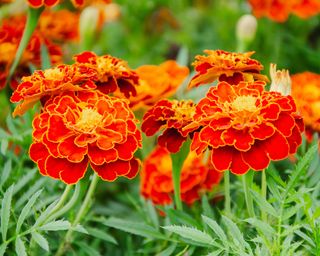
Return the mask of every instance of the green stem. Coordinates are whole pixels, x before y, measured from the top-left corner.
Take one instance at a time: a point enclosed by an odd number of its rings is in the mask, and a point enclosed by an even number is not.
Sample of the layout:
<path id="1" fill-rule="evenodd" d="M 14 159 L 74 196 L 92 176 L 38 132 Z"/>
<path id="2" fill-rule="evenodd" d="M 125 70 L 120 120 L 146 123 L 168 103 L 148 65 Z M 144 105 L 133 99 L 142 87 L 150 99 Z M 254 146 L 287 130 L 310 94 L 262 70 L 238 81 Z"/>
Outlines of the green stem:
<path id="1" fill-rule="evenodd" d="M 68 231 L 58 250 L 55 256 L 59 256 L 64 255 L 65 248 L 66 244 L 68 244 L 71 242 L 72 236 L 74 230 L 73 228 L 77 226 L 80 222 L 87 212 L 96 187 L 99 180 L 99 176 L 95 173 L 94 173 L 88 190 L 80 209 L 77 214 L 73 222 L 71 227 Z"/>
<path id="2" fill-rule="evenodd" d="M 250 192 L 250 190 L 252 186 L 253 176 L 253 172 L 251 171 L 250 170 L 247 174 L 243 175 L 242 176 L 243 189 L 244 191 L 245 199 L 248 211 L 250 217 L 255 217 L 254 209 L 253 205 L 253 201 Z"/>
<path id="3" fill-rule="evenodd" d="M 181 198 L 180 183 L 180 178 L 183 165 L 184 162 L 186 158 L 189 153 L 190 147 L 190 140 L 186 140 L 188 141 L 184 142 L 179 152 L 175 153 L 176 154 L 171 153 L 172 167 L 172 174 L 174 189 L 174 199 L 176 207 L 179 210 L 183 210 Z"/>
<path id="4" fill-rule="evenodd" d="M 226 215 L 229 216 L 231 215 L 231 205 L 230 188 L 230 174 L 228 170 L 224 172 L 224 183 L 225 205 L 224 203 Z"/>
<path id="5" fill-rule="evenodd" d="M 9 84 L 10 80 L 16 69 L 22 56 L 24 51 L 27 46 L 34 31 L 37 25 L 39 17 L 44 9 L 45 8 L 37 8 L 37 9 L 29 7 L 28 10 L 26 26 L 25 26 L 23 34 L 16 53 L 15 58 L 10 68 L 9 74 L 7 78 L 7 84 Z"/>
<path id="6" fill-rule="evenodd" d="M 267 170 L 263 170 L 262 172 L 261 181 L 261 196 L 265 199 L 267 200 L 267 186 L 266 175 L 265 171 Z M 262 221 L 266 222 L 267 221 L 267 217 L 266 212 L 261 209 L 261 217 Z"/>

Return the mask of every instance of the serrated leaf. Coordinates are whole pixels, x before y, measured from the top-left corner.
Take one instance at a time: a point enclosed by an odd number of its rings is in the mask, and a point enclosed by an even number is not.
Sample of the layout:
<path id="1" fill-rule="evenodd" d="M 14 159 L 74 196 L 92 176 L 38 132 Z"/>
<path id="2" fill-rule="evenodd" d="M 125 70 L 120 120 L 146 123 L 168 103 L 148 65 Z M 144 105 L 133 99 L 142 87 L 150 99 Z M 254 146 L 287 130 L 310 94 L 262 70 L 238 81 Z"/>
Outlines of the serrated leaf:
<path id="1" fill-rule="evenodd" d="M 297 204 L 297 205 L 284 209 L 283 215 L 282 218 L 283 221 L 288 219 L 297 213 L 300 208 L 301 208 L 301 204 Z"/>
<path id="2" fill-rule="evenodd" d="M 44 226 L 39 227 L 38 230 L 48 231 L 52 231 L 67 230 L 72 227 L 69 221 L 57 220 L 58 221 L 53 221 L 43 225 Z"/>
<path id="3" fill-rule="evenodd" d="M 176 244 L 174 243 L 172 244 L 164 250 L 157 254 L 155 255 L 158 256 L 169 256 L 173 254 L 176 248 Z"/>
<path id="4" fill-rule="evenodd" d="M 300 230 L 296 230 L 293 232 L 302 238 L 306 241 L 313 247 L 314 247 L 316 246 L 313 240 L 307 235 Z"/>
<path id="5" fill-rule="evenodd" d="M 3 139 L 1 142 L 1 146 L 0 150 L 3 155 L 6 155 L 7 147 L 8 149 L 8 144 L 9 144 L 7 139 Z"/>
<path id="6" fill-rule="evenodd" d="M 6 251 L 7 247 L 7 245 L 8 244 L 4 243 L 2 245 L 1 243 L 0 250 L 0 256 L 3 256 Z"/>
<path id="7" fill-rule="evenodd" d="M 222 220 L 229 231 L 230 234 L 235 241 L 238 241 L 244 251 L 245 246 L 246 247 L 248 248 L 249 246 L 245 241 L 243 235 L 238 227 L 232 220 L 227 217 L 223 215 L 222 216 Z"/>
<path id="8" fill-rule="evenodd" d="M 82 225 L 78 224 L 77 226 L 72 228 L 73 230 L 80 233 L 89 234 L 88 232 Z"/>
<path id="9" fill-rule="evenodd" d="M 86 229 L 88 232 L 88 234 L 95 237 L 105 241 L 108 242 L 112 243 L 116 245 L 118 244 L 117 242 L 112 236 L 101 230 L 94 228 L 87 227 Z"/>
<path id="10" fill-rule="evenodd" d="M 212 219 L 207 217 L 207 216 L 202 215 L 202 218 L 203 220 L 211 229 L 219 238 L 223 244 L 226 248 L 227 251 L 229 247 L 228 243 L 228 239 L 224 231 L 223 230 L 216 221 Z"/>
<path id="11" fill-rule="evenodd" d="M 185 212 L 173 209 L 168 209 L 164 211 L 168 214 L 168 215 L 171 220 L 171 223 L 174 224 L 179 224 L 201 228 L 201 227 L 200 223 L 193 218 L 193 217 L 186 213 Z"/>
<path id="12" fill-rule="evenodd" d="M 157 230 L 159 226 L 159 222 L 158 215 L 155 208 L 153 204 L 150 200 L 146 200 L 148 201 L 145 201 L 146 209 L 149 216 L 153 225 Z"/>
<path id="13" fill-rule="evenodd" d="M 17 237 L 15 243 L 15 250 L 18 256 L 27 256 L 26 250 L 25 246 L 23 242 L 20 238 L 21 237 Z"/>
<path id="14" fill-rule="evenodd" d="M 43 190 L 38 190 L 29 200 L 27 204 L 26 204 L 22 210 L 17 222 L 16 229 L 16 233 L 19 233 L 21 227 L 24 221 L 34 205 L 36 201 L 40 195 L 42 191 Z"/>
<path id="15" fill-rule="evenodd" d="M 271 215 L 277 218 L 278 216 L 277 212 L 276 211 L 271 204 L 267 202 L 265 198 L 263 198 L 260 194 L 253 190 L 250 190 L 251 194 L 252 194 L 253 198 L 259 206 L 261 211 L 265 211 Z"/>
<path id="16" fill-rule="evenodd" d="M 39 233 L 35 231 L 33 232 L 32 233 L 32 237 L 34 240 L 40 247 L 49 252 L 49 244 L 46 238 Z"/>
<path id="17" fill-rule="evenodd" d="M 25 185 L 29 183 L 32 178 L 33 180 L 33 178 L 36 173 L 36 168 L 34 168 L 32 169 L 26 170 L 27 174 L 21 177 L 15 186 L 14 190 L 14 194 L 18 193 Z"/>
<path id="18" fill-rule="evenodd" d="M 55 201 L 51 203 L 48 207 L 46 207 L 45 211 L 43 211 L 37 219 L 33 227 L 37 227 L 39 224 L 40 223 L 41 223 L 48 217 L 52 210 L 55 206 L 57 204 L 58 200 L 55 200 Z M 55 196 L 54 197 L 55 199 Z"/>
<path id="19" fill-rule="evenodd" d="M 257 230 L 259 230 L 263 233 L 265 233 L 271 235 L 275 234 L 275 230 L 267 223 L 255 218 L 249 218 L 245 220 L 243 220 L 249 223 L 254 226 Z"/>
<path id="20" fill-rule="evenodd" d="M 110 218 L 102 222 L 104 225 L 118 229 L 129 233 L 148 238 L 152 238 L 168 240 L 169 239 L 151 226 L 142 223 L 130 221 L 125 220 L 113 217 Z"/>
<path id="21" fill-rule="evenodd" d="M 203 213 L 204 215 L 210 217 L 208 218 L 213 218 L 214 216 L 214 214 L 212 208 L 209 203 L 208 197 L 204 194 L 201 199 L 201 204 L 203 209 Z"/>
<path id="22" fill-rule="evenodd" d="M 222 249 L 218 249 L 220 250 L 215 250 L 215 251 L 208 254 L 205 256 L 218 256 L 225 250 Z"/>
<path id="23" fill-rule="evenodd" d="M 2 171 L 0 186 L 1 187 L 2 187 L 9 177 L 12 170 L 12 162 L 10 158 L 8 161 L 7 160 Z"/>
<path id="24" fill-rule="evenodd" d="M 6 241 L 6 237 L 9 223 L 10 216 L 11 204 L 14 187 L 14 185 L 11 185 L 7 190 L 4 195 L 2 200 L 1 211 L 1 229 L 2 237 L 3 241 Z"/>
<path id="25" fill-rule="evenodd" d="M 203 231 L 197 229 L 193 227 L 181 226 L 176 225 L 173 225 L 169 226 L 165 226 L 161 228 L 163 228 L 177 234 L 182 237 L 196 242 L 202 244 L 209 246 L 213 246 L 215 243 L 214 239 L 208 234 Z"/>

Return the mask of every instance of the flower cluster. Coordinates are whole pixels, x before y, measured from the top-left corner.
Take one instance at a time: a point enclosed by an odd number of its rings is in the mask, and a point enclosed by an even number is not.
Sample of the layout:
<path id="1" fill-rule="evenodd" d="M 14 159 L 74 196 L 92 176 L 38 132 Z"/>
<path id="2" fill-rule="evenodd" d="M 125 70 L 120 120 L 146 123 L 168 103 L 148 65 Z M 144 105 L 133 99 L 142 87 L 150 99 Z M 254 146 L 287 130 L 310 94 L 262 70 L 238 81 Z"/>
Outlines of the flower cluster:
<path id="1" fill-rule="evenodd" d="M 152 200 L 154 204 L 165 205 L 172 203 L 172 196 L 174 191 L 172 177 L 172 165 L 169 152 L 164 147 L 156 147 L 152 153 L 145 159 L 141 173 L 141 193 L 144 197 Z M 203 156 L 198 156 L 193 152 L 191 152 L 186 159 L 181 173 L 181 182 L 180 184 L 182 201 L 188 204 L 191 204 L 200 199 L 201 194 L 207 191 L 211 191 L 213 187 L 219 183 L 221 177 L 221 173 L 217 172 L 209 163 L 205 164 L 203 162 Z"/>
<path id="2" fill-rule="evenodd" d="M 275 70 L 275 66 L 272 65 L 273 91 L 266 91 L 265 87 L 267 78 L 258 72 L 263 68 L 260 63 L 249 58 L 252 53 L 242 54 L 230 53 L 218 50 L 219 51 L 206 51 L 210 56 L 198 56 L 195 64 L 197 73 L 190 83 L 191 87 L 219 79 L 217 86 L 210 88 L 206 96 L 197 104 L 187 101 L 172 101 L 164 100 L 160 101 L 146 113 L 143 120 L 142 129 L 148 136 L 155 134 L 161 127 L 165 128 L 163 134 L 159 136 L 158 143 L 173 153 L 177 152 L 189 135 L 192 140 L 191 149 L 200 155 L 208 148 L 211 152 L 211 163 L 216 170 L 221 171 L 229 170 L 236 174 L 245 174 L 250 168 L 257 171 L 267 168 L 271 160 L 281 160 L 296 152 L 302 141 L 301 134 L 304 130 L 302 118 L 298 113 L 293 98 L 288 93 L 290 84 L 288 72 Z"/>
<path id="3" fill-rule="evenodd" d="M 317 0 L 295 0 L 291 1 L 281 0 L 248 0 L 253 10 L 253 14 L 259 18 L 265 16 L 272 20 L 279 22 L 285 22 L 288 18 L 290 14 L 294 14 L 301 18 L 305 19 L 320 13 L 320 2 Z"/>
<path id="4" fill-rule="evenodd" d="M 233 53 L 221 50 L 204 50 L 207 56 L 198 55 L 195 57 L 196 61 L 193 64 L 197 73 L 190 82 L 189 87 L 200 86 L 198 85 L 207 84 L 213 82 L 218 79 L 220 81 L 225 81 L 231 84 L 236 84 L 242 81 L 252 81 L 257 80 L 268 81 L 267 77 L 259 73 L 264 68 L 259 61 L 250 58 L 254 52 L 240 53 Z"/>
<path id="5" fill-rule="evenodd" d="M 10 67 L 15 57 L 22 35 L 26 22 L 26 18 L 23 16 L 18 16 L 3 20 L 2 24 L 0 28 L 0 48 L 1 52 L 0 61 L 0 90 L 5 86 Z M 16 89 L 19 79 L 23 76 L 29 74 L 29 69 L 30 63 L 36 67 L 40 67 L 41 63 L 41 48 L 43 44 L 47 48 L 50 58 L 51 63 L 55 64 L 61 61 L 62 53 L 61 48 L 57 45 L 53 44 L 50 40 L 43 36 L 43 34 L 39 31 L 35 31 L 32 36 L 23 54 L 21 59 L 17 70 L 12 78 L 11 83 L 11 87 Z"/>
<path id="6" fill-rule="evenodd" d="M 139 87 L 138 85 L 137 90 L 137 96 L 130 98 L 130 106 L 135 109 L 150 107 L 162 98 L 167 98 L 174 94 L 177 90 L 179 85 L 185 80 L 189 73 L 188 68 L 179 66 L 175 61 L 169 60 L 157 66 L 155 65 L 148 65 L 140 66 L 136 71 L 140 79 Z"/>
<path id="7" fill-rule="evenodd" d="M 138 172 L 139 163 L 137 159 L 133 157 L 133 153 L 141 146 L 141 136 L 136 126 L 134 116 L 125 100 L 120 99 L 107 96 L 97 91 L 79 91 L 66 93 L 53 97 L 47 101 L 40 114 L 36 116 L 33 122 L 33 142 L 30 148 L 30 157 L 38 165 L 40 172 L 53 178 L 61 180 L 68 184 L 72 184 L 78 182 L 85 174 L 89 162 L 93 170 L 104 180 L 111 181 L 115 180 L 119 176 L 124 176 L 128 178 L 133 178 Z"/>
<path id="8" fill-rule="evenodd" d="M 311 140 L 314 132 L 320 133 L 320 75 L 315 73 L 307 72 L 296 74 L 291 76 L 292 80 L 292 95 L 296 102 L 297 107 L 304 119 L 305 124 L 306 128 L 306 134 L 308 139 Z"/>

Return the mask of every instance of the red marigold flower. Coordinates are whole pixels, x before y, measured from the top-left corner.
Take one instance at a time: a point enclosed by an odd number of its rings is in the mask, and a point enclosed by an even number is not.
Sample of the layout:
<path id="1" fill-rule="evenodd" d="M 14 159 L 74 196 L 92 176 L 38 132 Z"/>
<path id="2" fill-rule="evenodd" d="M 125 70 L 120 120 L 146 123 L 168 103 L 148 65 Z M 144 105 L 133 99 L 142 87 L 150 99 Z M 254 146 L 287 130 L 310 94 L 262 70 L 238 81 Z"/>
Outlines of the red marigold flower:
<path id="1" fill-rule="evenodd" d="M 49 7 L 53 7 L 54 6 L 60 2 L 60 0 L 27 0 L 28 4 L 32 7 L 35 8 L 39 8 L 43 6 Z"/>
<path id="2" fill-rule="evenodd" d="M 54 11 L 48 10 L 42 13 L 40 17 L 38 26 L 39 30 L 44 37 L 51 40 L 56 41 L 62 42 L 69 41 L 75 41 L 79 39 L 79 29 L 78 31 L 79 23 L 79 14 L 64 9 L 62 10 Z"/>
<path id="3" fill-rule="evenodd" d="M 125 97 L 136 96 L 136 88 L 135 88 L 138 84 L 139 78 L 136 72 L 130 69 L 125 61 L 111 56 L 110 55 L 98 56 L 92 52 L 85 52 L 75 56 L 76 63 L 80 63 L 85 65 L 92 69 L 96 70 L 98 78 L 95 82 L 97 86 L 97 89 L 106 94 L 112 93 L 118 90 L 123 93 Z"/>
<path id="4" fill-rule="evenodd" d="M 308 139 L 312 141 L 312 136 L 314 132 L 319 133 L 320 135 L 320 74 L 309 72 L 305 72 L 297 74 L 291 76 L 292 82 L 292 97 L 296 100 L 297 107 L 303 117 L 306 128 L 306 134 Z"/>
<path id="5" fill-rule="evenodd" d="M 262 170 L 268 167 L 271 160 L 280 160 L 285 158 L 290 154 L 294 154 L 302 141 L 301 137 L 301 133 L 304 129 L 303 121 L 300 115 L 298 115 L 294 101 L 292 97 L 282 95 L 278 92 L 270 92 L 264 90 L 265 83 L 260 81 L 250 83 L 242 82 L 237 85 L 231 85 L 225 82 L 220 82 L 217 86 L 210 89 L 205 98 L 200 101 L 196 108 L 195 120 L 202 125 L 200 131 L 195 132 L 191 146 L 191 149 L 200 154 L 207 148 L 211 149 L 211 162 L 218 171 L 222 171 L 229 170 L 236 174 L 245 174 L 249 169 L 258 170 Z"/>
<path id="6" fill-rule="evenodd" d="M 26 16 L 17 16 L 4 20 L 0 28 L 0 49 L 1 53 L 0 60 L 0 90 L 5 86 L 10 67 L 14 59 L 22 36 L 26 21 Z M 39 31 L 35 31 L 32 36 L 23 54 L 18 67 L 11 81 L 11 87 L 15 89 L 18 85 L 18 81 L 22 76 L 31 74 L 29 68 L 31 64 L 37 67 L 41 67 L 41 45 L 45 45 L 47 47 L 51 62 L 52 64 L 57 63 L 61 61 L 62 52 L 60 47 L 54 44 L 47 39 L 43 37 Z"/>
<path id="7" fill-rule="evenodd" d="M 162 98 L 166 98 L 171 96 L 176 92 L 178 88 L 188 75 L 189 71 L 187 67 L 182 67 L 178 65 L 176 61 L 170 60 L 166 61 L 158 66 L 154 65 L 148 65 L 140 66 L 136 71 L 140 79 L 140 84 L 136 89 L 138 94 L 134 97 L 130 98 L 130 105 L 133 109 L 137 109 L 151 106 Z"/>
<path id="8" fill-rule="evenodd" d="M 128 178 L 133 178 L 137 174 L 139 167 L 139 162 L 133 155 L 138 148 L 141 147 L 141 132 L 137 129 L 135 117 L 129 108 L 127 100 L 107 96 L 97 91 L 80 91 L 78 92 L 69 92 L 53 97 L 47 101 L 40 114 L 36 116 L 33 122 L 33 142 L 29 149 L 30 157 L 38 166 L 41 174 L 49 176 L 55 179 L 59 179 L 68 184 L 72 184 L 76 183 L 84 176 L 89 163 L 94 171 L 104 180 L 109 181 L 113 181 L 119 176 L 124 176 Z"/>
<path id="9" fill-rule="evenodd" d="M 143 122 L 141 128 L 144 133 L 148 136 L 154 135 L 159 129 L 164 128 L 164 132 L 158 138 L 158 144 L 163 147 L 165 147 L 172 153 L 178 152 L 182 144 L 187 138 L 190 133 L 198 128 L 193 126 L 189 129 L 183 129 L 188 125 L 193 122 L 193 117 L 195 113 L 195 104 L 191 100 L 185 101 L 180 101 L 174 100 L 170 101 L 165 99 L 158 102 L 151 108 L 146 113 L 143 118 Z"/>
<path id="10" fill-rule="evenodd" d="M 82 90 L 95 89 L 96 87 L 93 81 L 96 77 L 96 71 L 79 64 L 75 65 L 62 65 L 43 71 L 35 71 L 33 75 L 22 78 L 22 82 L 13 93 L 10 99 L 12 103 L 23 102 L 16 107 L 13 113 L 13 116 L 24 114 L 26 110 L 30 108 L 39 100 L 45 101 L 49 97 L 63 92 L 64 91 L 78 91 Z"/>
<path id="11" fill-rule="evenodd" d="M 141 173 L 141 182 L 140 189 L 143 196 L 152 200 L 154 204 L 164 205 L 172 203 L 172 198 L 174 190 L 172 178 L 172 164 L 169 152 L 164 148 L 159 146 L 145 159 Z M 202 192 L 211 191 L 213 187 L 219 183 L 221 178 L 221 173 L 216 171 L 211 165 L 203 163 L 203 156 L 197 156 L 194 152 L 190 152 L 184 163 L 181 174 L 181 181 L 180 185 L 181 191 L 181 200 L 190 205 L 194 203 L 195 201 L 200 199 Z"/>
<path id="12" fill-rule="evenodd" d="M 320 13 L 320 1 L 318 0 L 298 0 L 294 5 L 293 3 L 292 10 L 293 14 L 294 14 L 301 18 L 306 19 L 312 16 L 317 15 Z"/>
<path id="13" fill-rule="evenodd" d="M 197 55 L 195 58 L 196 60 L 193 64 L 197 73 L 190 82 L 189 87 L 199 86 L 200 85 L 210 83 L 218 79 L 220 81 L 225 81 L 231 84 L 237 84 L 242 81 L 246 81 L 251 82 L 255 80 L 268 81 L 268 78 L 259 72 L 264 68 L 259 61 L 250 58 L 255 52 L 239 53 L 234 53 L 221 50 L 203 50 L 208 55 L 206 56 Z"/>

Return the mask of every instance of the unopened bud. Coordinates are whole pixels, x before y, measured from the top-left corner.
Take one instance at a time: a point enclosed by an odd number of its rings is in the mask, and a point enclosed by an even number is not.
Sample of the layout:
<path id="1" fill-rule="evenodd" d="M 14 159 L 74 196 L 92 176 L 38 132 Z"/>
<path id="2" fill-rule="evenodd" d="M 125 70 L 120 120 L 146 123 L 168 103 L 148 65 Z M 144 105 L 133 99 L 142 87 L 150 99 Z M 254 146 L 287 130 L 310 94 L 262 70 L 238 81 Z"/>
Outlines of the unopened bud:
<path id="1" fill-rule="evenodd" d="M 237 23 L 236 28 L 236 36 L 239 41 L 250 42 L 254 39 L 256 33 L 257 27 L 257 22 L 256 18 L 252 15 L 248 14 L 241 16 Z"/>
<path id="2" fill-rule="evenodd" d="M 276 64 L 270 64 L 270 70 L 271 84 L 270 91 L 280 92 L 283 95 L 291 95 L 291 77 L 290 79 L 289 71 L 284 69 L 282 70 L 276 70 Z"/>
<path id="3" fill-rule="evenodd" d="M 99 10 L 93 6 L 89 6 L 89 7 L 84 8 L 82 12 L 81 13 L 79 22 L 80 32 L 80 37 L 83 50 L 88 50 L 88 49 L 94 40 L 95 33 L 98 26 L 99 18 Z"/>

